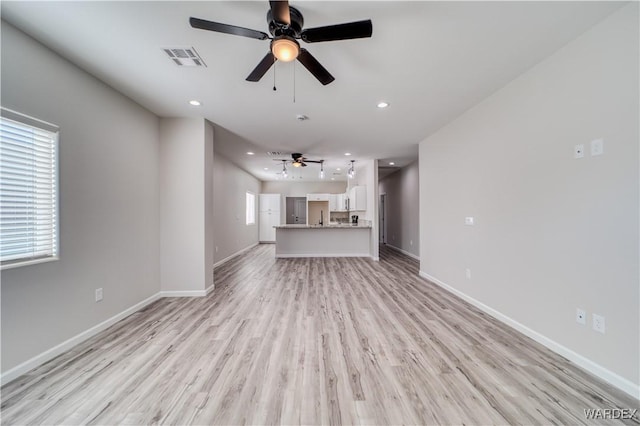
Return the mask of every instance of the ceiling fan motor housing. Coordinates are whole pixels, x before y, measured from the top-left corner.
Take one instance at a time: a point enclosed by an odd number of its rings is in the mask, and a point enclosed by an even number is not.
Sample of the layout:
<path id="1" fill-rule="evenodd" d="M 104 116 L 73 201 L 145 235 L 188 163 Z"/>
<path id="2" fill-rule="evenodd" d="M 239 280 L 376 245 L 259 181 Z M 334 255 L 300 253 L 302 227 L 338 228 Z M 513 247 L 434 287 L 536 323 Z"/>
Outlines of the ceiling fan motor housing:
<path id="1" fill-rule="evenodd" d="M 302 30 L 304 22 L 303 15 L 295 8 L 289 5 L 290 17 L 290 25 L 284 25 L 276 22 L 271 9 L 268 10 L 267 15 L 268 28 L 272 36 L 277 37 L 283 35 L 295 38 L 300 38 L 300 34 Z"/>

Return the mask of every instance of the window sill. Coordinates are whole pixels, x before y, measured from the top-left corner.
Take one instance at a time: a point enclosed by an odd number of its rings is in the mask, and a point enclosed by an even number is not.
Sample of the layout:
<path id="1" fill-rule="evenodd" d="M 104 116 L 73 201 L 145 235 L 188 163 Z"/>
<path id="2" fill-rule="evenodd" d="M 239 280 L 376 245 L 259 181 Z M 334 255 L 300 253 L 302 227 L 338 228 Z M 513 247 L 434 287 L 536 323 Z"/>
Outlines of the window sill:
<path id="1" fill-rule="evenodd" d="M 0 270 L 4 270 L 16 268 L 26 266 L 43 263 L 51 262 L 60 260 L 58 256 L 54 256 L 50 257 L 47 257 L 35 259 L 20 261 L 4 264 L 0 266 Z"/>

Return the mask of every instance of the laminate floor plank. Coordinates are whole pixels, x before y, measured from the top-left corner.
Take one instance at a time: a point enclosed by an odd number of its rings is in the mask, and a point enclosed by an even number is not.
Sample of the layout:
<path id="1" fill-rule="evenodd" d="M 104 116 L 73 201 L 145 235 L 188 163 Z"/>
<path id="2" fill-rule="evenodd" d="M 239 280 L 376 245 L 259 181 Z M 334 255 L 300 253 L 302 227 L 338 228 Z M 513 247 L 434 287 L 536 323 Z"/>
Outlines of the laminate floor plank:
<path id="1" fill-rule="evenodd" d="M 321 258 L 275 259 L 273 245 L 260 245 L 214 269 L 216 288 L 207 298 L 162 298 L 45 364 L 2 387 L 0 405 L 1 424 L 197 425 L 284 424 L 324 425 L 469 424 L 640 424 L 638 413 L 632 420 L 587 420 L 584 409 L 639 409 L 639 402 L 419 276 L 417 261 L 381 246 L 380 262 L 359 258 Z"/>

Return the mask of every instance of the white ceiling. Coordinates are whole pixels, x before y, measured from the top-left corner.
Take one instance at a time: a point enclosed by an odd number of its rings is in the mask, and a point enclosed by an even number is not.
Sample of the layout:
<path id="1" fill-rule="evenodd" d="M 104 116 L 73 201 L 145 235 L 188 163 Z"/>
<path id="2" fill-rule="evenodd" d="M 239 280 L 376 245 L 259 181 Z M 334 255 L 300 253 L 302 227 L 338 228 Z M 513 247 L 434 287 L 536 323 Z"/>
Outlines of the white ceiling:
<path id="1" fill-rule="evenodd" d="M 337 167 L 343 169 L 336 179 L 343 180 L 348 160 L 379 159 L 382 166 L 393 160 L 398 168 L 418 158 L 416 144 L 613 12 L 625 3 L 606 2 L 507 2 L 291 1 L 303 14 L 307 28 L 370 18 L 373 22 L 373 38 L 303 45 L 337 78 L 333 83 L 323 87 L 298 63 L 276 63 L 276 92 L 272 90 L 274 82 L 273 68 L 256 84 L 244 80 L 269 49 L 269 40 L 258 40 L 193 29 L 187 23 L 191 16 L 268 32 L 266 20 L 268 1 L 135 2 L 131 1 L 91 2 L 34 2 L 2 0 L 1 17 L 160 116 L 182 117 L 201 116 L 216 124 L 216 150 L 262 180 L 275 180 L 281 167 L 265 154 L 269 151 L 282 151 L 288 159 L 291 152 L 301 152 L 311 159 L 324 159 L 327 175 L 333 176 Z M 193 46 L 208 64 L 206 68 L 176 67 L 160 48 Z M 317 181 L 318 165 L 310 165 L 300 177 Z M 386 100 L 391 106 L 383 110 L 375 108 L 379 100 Z M 188 105 L 191 98 L 202 101 L 200 108 Z M 309 121 L 297 122 L 296 114 L 308 115 Z"/>

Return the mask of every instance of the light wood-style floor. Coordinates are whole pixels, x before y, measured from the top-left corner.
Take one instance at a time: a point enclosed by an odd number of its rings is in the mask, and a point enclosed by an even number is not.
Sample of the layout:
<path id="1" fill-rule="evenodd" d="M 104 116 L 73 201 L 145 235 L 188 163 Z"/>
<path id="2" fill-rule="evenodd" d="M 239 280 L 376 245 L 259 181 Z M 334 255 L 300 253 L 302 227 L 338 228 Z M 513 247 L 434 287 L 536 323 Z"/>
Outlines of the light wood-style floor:
<path id="1" fill-rule="evenodd" d="M 418 263 L 393 251 L 381 249 L 381 262 L 352 258 L 274 259 L 273 245 L 261 245 L 215 269 L 216 290 L 206 298 L 163 298 L 95 337 L 2 388 L 1 416 L 3 424 L 379 424 L 585 424 L 584 408 L 638 408 L 638 403 L 529 339 L 504 326 L 450 294 L 417 276 Z M 640 424 L 637 416 L 626 424 Z"/>

